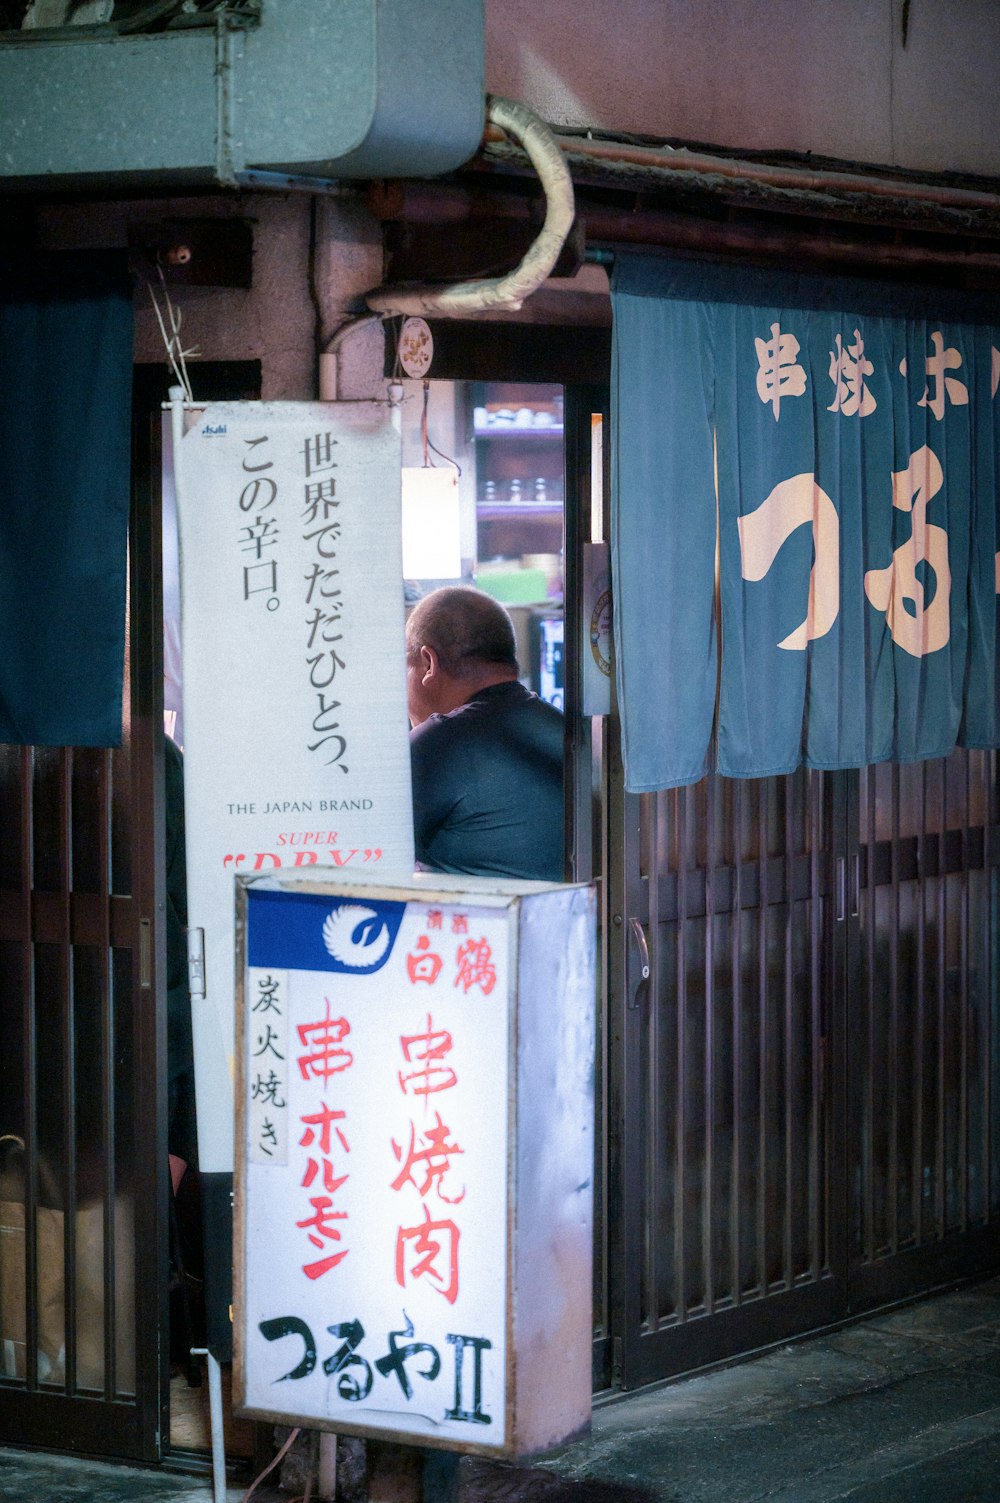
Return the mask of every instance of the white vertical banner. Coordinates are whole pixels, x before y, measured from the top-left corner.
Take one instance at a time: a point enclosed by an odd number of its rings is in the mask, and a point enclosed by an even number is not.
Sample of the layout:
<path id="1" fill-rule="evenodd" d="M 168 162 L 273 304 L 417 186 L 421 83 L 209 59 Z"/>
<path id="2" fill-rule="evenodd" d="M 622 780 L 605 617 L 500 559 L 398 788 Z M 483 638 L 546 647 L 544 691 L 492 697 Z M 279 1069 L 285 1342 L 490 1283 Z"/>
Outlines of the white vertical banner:
<path id="1" fill-rule="evenodd" d="M 239 403 L 174 410 L 174 465 L 180 539 L 186 823 L 189 925 L 205 932 L 206 997 L 193 1004 L 200 1167 L 205 1172 L 229 1172 L 233 1168 L 234 880 L 237 873 L 328 867 L 383 879 L 413 875 L 413 851 L 405 672 L 400 503 L 400 440 L 385 403 Z"/>

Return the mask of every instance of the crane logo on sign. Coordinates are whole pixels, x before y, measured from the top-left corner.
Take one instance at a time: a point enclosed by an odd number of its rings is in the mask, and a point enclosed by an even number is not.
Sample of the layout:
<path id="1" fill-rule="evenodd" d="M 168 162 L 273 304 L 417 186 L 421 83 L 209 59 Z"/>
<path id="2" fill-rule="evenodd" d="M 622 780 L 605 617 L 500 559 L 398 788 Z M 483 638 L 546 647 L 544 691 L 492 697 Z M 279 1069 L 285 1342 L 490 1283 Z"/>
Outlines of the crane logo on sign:
<path id="1" fill-rule="evenodd" d="M 304 893 L 294 905 L 280 905 L 281 894 L 273 891 L 250 889 L 249 900 L 253 918 L 249 933 L 248 953 L 251 966 L 285 969 L 335 972 L 360 975 L 379 971 L 391 957 L 405 909 L 405 903 L 388 900 L 373 900 L 362 894 L 337 900 L 323 894 Z"/>
<path id="2" fill-rule="evenodd" d="M 379 969 L 388 957 L 393 937 L 386 919 L 371 908 L 354 904 L 339 905 L 330 912 L 323 925 L 323 942 L 329 955 L 343 966 L 352 970 L 370 972 Z"/>

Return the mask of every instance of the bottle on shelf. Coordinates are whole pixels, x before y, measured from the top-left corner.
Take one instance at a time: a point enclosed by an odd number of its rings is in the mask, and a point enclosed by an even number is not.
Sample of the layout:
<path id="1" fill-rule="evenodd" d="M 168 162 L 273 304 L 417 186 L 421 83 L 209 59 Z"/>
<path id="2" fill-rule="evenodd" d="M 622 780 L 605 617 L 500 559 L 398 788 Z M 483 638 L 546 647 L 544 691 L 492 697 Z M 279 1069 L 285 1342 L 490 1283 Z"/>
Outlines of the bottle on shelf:
<path id="1" fill-rule="evenodd" d="M 540 476 L 535 480 L 534 495 L 535 502 L 545 502 L 547 499 L 545 477 Z"/>
<path id="2" fill-rule="evenodd" d="M 484 498 L 487 503 L 493 503 L 496 499 L 496 486 L 494 480 L 490 479 L 485 482 L 485 493 Z"/>
<path id="3" fill-rule="evenodd" d="M 522 499 L 522 481 L 518 478 L 511 479 L 509 497 L 512 502 L 520 502 Z"/>

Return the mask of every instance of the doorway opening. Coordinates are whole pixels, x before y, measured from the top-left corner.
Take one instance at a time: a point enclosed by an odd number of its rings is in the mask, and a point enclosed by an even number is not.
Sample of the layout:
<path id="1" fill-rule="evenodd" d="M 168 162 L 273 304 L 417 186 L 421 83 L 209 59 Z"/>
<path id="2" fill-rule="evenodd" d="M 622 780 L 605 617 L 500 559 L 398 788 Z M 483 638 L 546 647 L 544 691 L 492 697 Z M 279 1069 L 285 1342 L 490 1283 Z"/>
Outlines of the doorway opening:
<path id="1" fill-rule="evenodd" d="M 403 382 L 402 426 L 403 570 L 408 607 L 443 585 L 472 585 L 505 605 L 514 625 L 521 682 L 561 711 L 564 707 L 564 395 L 562 385 L 540 383 L 433 381 Z"/>

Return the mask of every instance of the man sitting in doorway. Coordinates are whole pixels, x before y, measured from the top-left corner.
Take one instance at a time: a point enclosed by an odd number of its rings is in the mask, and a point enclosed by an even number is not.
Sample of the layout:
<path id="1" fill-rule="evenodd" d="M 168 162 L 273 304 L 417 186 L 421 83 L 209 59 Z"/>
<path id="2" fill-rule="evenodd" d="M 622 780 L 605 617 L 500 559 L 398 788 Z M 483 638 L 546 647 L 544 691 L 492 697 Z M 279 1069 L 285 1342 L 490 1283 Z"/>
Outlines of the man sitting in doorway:
<path id="1" fill-rule="evenodd" d="M 446 587 L 433 592 L 415 607 L 406 626 L 407 668 L 416 857 L 423 868 L 454 873 L 561 881 L 564 875 L 563 716 L 519 682 L 514 632 L 508 612 L 491 597 L 469 587 Z"/>

